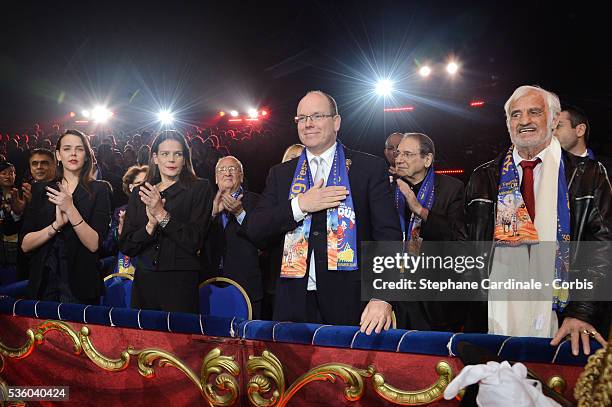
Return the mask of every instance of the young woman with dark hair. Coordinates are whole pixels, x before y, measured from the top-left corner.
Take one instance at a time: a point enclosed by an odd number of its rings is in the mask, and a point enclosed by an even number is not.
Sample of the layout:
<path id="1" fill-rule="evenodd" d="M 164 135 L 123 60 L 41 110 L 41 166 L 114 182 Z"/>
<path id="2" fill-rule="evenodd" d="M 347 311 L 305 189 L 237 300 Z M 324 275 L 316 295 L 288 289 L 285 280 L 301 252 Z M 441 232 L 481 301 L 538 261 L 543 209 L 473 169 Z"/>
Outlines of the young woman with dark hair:
<path id="1" fill-rule="evenodd" d="M 92 174 L 93 155 L 88 138 L 78 130 L 67 130 L 58 140 L 55 152 L 58 164 L 56 181 L 35 183 L 32 187 L 32 200 L 24 215 L 24 222 L 21 234 L 21 247 L 23 251 L 32 253 L 28 291 L 29 297 L 38 299 L 89 304 L 98 304 L 100 296 L 103 292 L 103 284 L 98 271 L 98 250 L 102 239 L 106 236 L 111 215 L 110 188 L 106 182 L 94 180 Z"/>
<path id="2" fill-rule="evenodd" d="M 195 176 L 192 165 L 190 151 L 185 139 L 179 132 L 167 130 L 159 134 L 153 142 L 150 155 L 147 182 L 132 190 L 119 243 L 120 251 L 134 259 L 136 269 L 132 291 L 132 307 L 169 311 L 198 312 L 198 286 L 200 263 L 199 252 L 209 225 L 213 196 L 210 183 Z"/>

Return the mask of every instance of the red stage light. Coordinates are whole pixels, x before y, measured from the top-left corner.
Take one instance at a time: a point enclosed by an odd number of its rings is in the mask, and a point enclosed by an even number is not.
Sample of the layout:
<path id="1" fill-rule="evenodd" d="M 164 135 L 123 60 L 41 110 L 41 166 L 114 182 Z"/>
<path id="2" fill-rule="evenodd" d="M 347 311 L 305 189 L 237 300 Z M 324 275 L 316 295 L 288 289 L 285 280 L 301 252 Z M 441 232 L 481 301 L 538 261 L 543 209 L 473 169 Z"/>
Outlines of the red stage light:
<path id="1" fill-rule="evenodd" d="M 72 119 L 73 118 L 76 116 L 76 113 L 72 111 L 69 113 L 69 115 Z"/>
<path id="2" fill-rule="evenodd" d="M 265 110 L 262 110 L 261 113 L 262 116 L 267 116 L 268 114 L 269 113 Z"/>
<path id="3" fill-rule="evenodd" d="M 246 121 L 259 121 L 259 118 L 247 118 Z"/>
<path id="4" fill-rule="evenodd" d="M 225 116 L 225 112 L 224 111 L 220 111 L 219 114 L 220 118 L 221 117 Z"/>
<path id="5" fill-rule="evenodd" d="M 244 120 L 241 118 L 237 119 L 229 119 L 228 122 L 241 122 Z"/>
<path id="6" fill-rule="evenodd" d="M 412 111 L 414 110 L 414 106 L 405 106 L 403 107 L 385 108 L 384 107 L 384 112 L 391 112 L 408 111 Z"/>
<path id="7" fill-rule="evenodd" d="M 485 105 L 485 102 L 481 100 L 477 100 L 479 101 L 474 101 L 470 102 L 470 107 L 481 107 Z"/>
<path id="8" fill-rule="evenodd" d="M 449 175 L 456 174 L 463 174 L 465 170 L 461 169 L 450 169 L 448 170 L 436 170 L 435 173 L 438 174 L 445 174 Z"/>

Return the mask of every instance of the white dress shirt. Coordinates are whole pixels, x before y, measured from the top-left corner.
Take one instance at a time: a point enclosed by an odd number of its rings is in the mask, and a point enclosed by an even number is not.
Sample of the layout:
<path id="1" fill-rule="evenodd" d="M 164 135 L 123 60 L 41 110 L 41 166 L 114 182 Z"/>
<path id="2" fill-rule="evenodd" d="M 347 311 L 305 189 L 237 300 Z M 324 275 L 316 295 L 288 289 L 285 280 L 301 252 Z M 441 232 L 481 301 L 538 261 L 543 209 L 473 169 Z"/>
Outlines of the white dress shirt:
<path id="1" fill-rule="evenodd" d="M 328 178 L 331 171 L 337 143 L 333 143 L 335 144 L 319 156 L 322 160 L 324 166 L 323 170 L 324 180 L 324 186 L 327 184 Z M 311 255 L 309 267 L 309 273 L 307 286 L 307 290 L 310 291 L 316 290 L 316 277 L 315 266 L 314 249 Z M 300 209 L 298 201 L 298 197 L 292 198 L 291 205 L 295 222 L 299 222 L 303 220 L 307 214 Z M 306 148 L 306 154 L 310 169 L 311 177 L 314 177 L 318 169 L 314 154 L 313 154 Z M 314 183 L 314 179 L 310 180 Z"/>

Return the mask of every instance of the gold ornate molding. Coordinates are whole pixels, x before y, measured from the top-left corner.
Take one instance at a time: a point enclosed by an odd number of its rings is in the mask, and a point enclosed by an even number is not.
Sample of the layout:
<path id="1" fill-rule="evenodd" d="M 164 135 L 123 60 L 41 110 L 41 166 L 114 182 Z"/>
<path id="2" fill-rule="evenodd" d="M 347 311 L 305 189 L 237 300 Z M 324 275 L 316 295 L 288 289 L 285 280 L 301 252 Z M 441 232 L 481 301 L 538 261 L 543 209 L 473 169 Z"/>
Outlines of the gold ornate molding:
<path id="1" fill-rule="evenodd" d="M 366 369 L 359 369 L 345 364 L 337 363 L 323 364 L 312 369 L 300 377 L 285 391 L 286 387 L 282 364 L 275 355 L 265 349 L 261 356 L 250 356 L 247 365 L 247 370 L 250 377 L 247 389 L 248 398 L 252 404 L 258 407 L 284 407 L 300 389 L 309 383 L 316 381 L 326 381 L 334 383 L 337 377 L 341 378 L 347 386 L 344 391 L 344 398 L 349 401 L 356 401 L 362 398 L 365 392 L 364 378 L 373 378 L 373 386 L 375 394 L 392 403 L 400 405 L 420 405 L 427 404 L 442 398 L 444 390 L 453 377 L 452 367 L 446 361 L 440 361 L 436 367 L 439 378 L 435 383 L 425 389 L 416 391 L 406 391 L 395 388 L 385 383 L 384 375 L 376 372 L 375 367 L 371 365 Z M 265 398 L 264 394 L 271 392 L 273 383 L 275 387 L 270 398 Z"/>
<path id="2" fill-rule="evenodd" d="M 356 401 L 362 398 L 365 391 L 363 377 L 370 378 L 374 373 L 374 366 L 369 366 L 368 369 L 358 369 L 348 365 L 339 363 L 330 363 L 321 365 L 312 369 L 305 374 L 299 377 L 289 388 L 279 404 L 279 407 L 283 407 L 287 405 L 288 401 L 304 386 L 309 383 L 315 381 L 328 381 L 334 384 L 336 376 L 341 378 L 347 385 L 344 391 L 345 398 L 350 401 Z"/>
<path id="3" fill-rule="evenodd" d="M 130 346 L 119 354 L 119 358 L 111 358 L 100 353 L 92 343 L 90 327 L 83 326 L 78 332 L 65 322 L 48 320 L 41 323 L 34 329 L 27 329 L 25 343 L 14 349 L 0 342 L 0 373 L 4 366 L 5 358 L 24 358 L 31 354 L 37 344 L 42 344 L 47 333 L 51 331 L 57 331 L 70 338 L 75 354 L 84 354 L 95 364 L 102 369 L 112 372 L 118 372 L 128 368 L 132 357 L 137 357 L 137 370 L 143 377 L 154 378 L 156 367 L 172 366 L 184 374 L 197 388 L 211 406 L 229 406 L 236 403 L 239 393 L 239 386 L 236 378 L 240 373 L 240 369 L 233 356 L 222 356 L 220 348 L 213 349 L 204 357 L 199 375 L 180 359 L 174 355 L 163 350 L 150 348 L 137 350 Z M 376 371 L 373 365 L 363 369 L 340 363 L 328 363 L 313 368 L 295 380 L 288 388 L 281 361 L 271 352 L 264 350 L 260 356 L 250 356 L 246 366 L 249 376 L 246 390 L 250 402 L 257 407 L 285 407 L 298 392 L 309 383 L 317 381 L 325 381 L 333 383 L 339 378 L 345 383 L 344 398 L 348 401 L 356 401 L 362 398 L 366 390 L 364 379 L 371 379 L 374 392 L 378 397 L 398 405 L 421 405 L 430 403 L 442 398 L 444 390 L 453 377 L 452 367 L 446 361 L 440 361 L 435 368 L 439 378 L 426 389 L 409 391 L 398 389 L 386 383 L 384 376 Z"/>
<path id="4" fill-rule="evenodd" d="M 567 384 L 564 378 L 560 376 L 553 376 L 548 379 L 547 384 L 549 388 L 560 394 L 564 393 L 567 387 Z"/>
<path id="5" fill-rule="evenodd" d="M 47 320 L 37 326 L 34 330 L 30 329 L 26 331 L 27 339 L 22 346 L 15 348 L 10 347 L 0 342 L 0 373 L 5 365 L 4 357 L 19 359 L 25 358 L 32 353 L 36 344 L 42 344 L 45 336 L 49 331 L 58 331 L 71 339 L 75 354 L 83 353 L 95 364 L 106 371 L 117 372 L 124 370 L 129 366 L 131 356 L 137 356 L 138 360 L 137 366 L 140 374 L 145 377 L 150 378 L 155 377 L 155 361 L 158 367 L 173 366 L 184 374 L 195 384 L 202 395 L 213 406 L 230 406 L 236 402 L 239 392 L 238 384 L 236 378 L 240 372 L 239 367 L 232 356 L 222 356 L 220 349 L 216 348 L 210 351 L 204 358 L 199 377 L 188 365 L 171 353 L 158 349 L 150 349 L 136 350 L 131 346 L 121 353 L 119 358 L 112 358 L 102 355 L 93 345 L 90 338 L 90 329 L 84 325 L 78 333 L 69 324 L 59 321 Z M 216 375 L 213 385 L 208 382 Z M 0 383 L 0 393 L 2 390 L 2 383 Z"/>
<path id="6" fill-rule="evenodd" d="M 446 361 L 440 361 L 436 366 L 436 371 L 438 378 L 435 383 L 424 389 L 413 391 L 407 391 L 398 389 L 386 383 L 384 378 L 381 374 L 376 373 L 373 378 L 375 393 L 384 399 L 395 404 L 407 406 L 415 406 L 428 404 L 433 402 L 442 398 L 445 389 L 453 378 L 453 374 L 452 367 Z"/>
<path id="7" fill-rule="evenodd" d="M 247 365 L 247 371 L 251 376 L 259 370 L 263 370 L 263 374 L 256 374 L 251 377 L 247 385 L 247 395 L 252 404 L 259 407 L 268 407 L 275 406 L 280 399 L 280 396 L 285 393 L 285 380 L 282 365 L 276 356 L 267 350 L 263 350 L 262 356 L 250 356 Z M 272 387 L 270 380 L 274 381 L 276 387 L 269 399 L 264 398 L 262 395 L 270 391 Z"/>
<path id="8" fill-rule="evenodd" d="M 130 354 L 129 352 L 133 350 L 131 347 L 121 353 L 119 358 L 116 359 L 107 357 L 98 352 L 92 344 L 89 337 L 90 331 L 87 326 L 83 326 L 80 331 L 79 336 L 79 342 L 86 356 L 99 367 L 105 370 L 113 372 L 122 371 L 128 367 L 130 359 Z"/>
<path id="9" fill-rule="evenodd" d="M 239 394 L 239 385 L 235 378 L 239 375 L 240 371 L 239 367 L 235 361 L 233 356 L 222 356 L 220 348 L 215 348 L 208 353 L 203 362 L 201 370 L 202 385 L 205 384 L 204 395 L 211 404 L 215 406 L 229 406 L 234 404 Z M 217 374 L 214 386 L 209 383 L 212 374 Z M 216 392 L 218 390 L 229 391 L 221 396 Z M 224 369 L 230 373 L 222 373 Z"/>

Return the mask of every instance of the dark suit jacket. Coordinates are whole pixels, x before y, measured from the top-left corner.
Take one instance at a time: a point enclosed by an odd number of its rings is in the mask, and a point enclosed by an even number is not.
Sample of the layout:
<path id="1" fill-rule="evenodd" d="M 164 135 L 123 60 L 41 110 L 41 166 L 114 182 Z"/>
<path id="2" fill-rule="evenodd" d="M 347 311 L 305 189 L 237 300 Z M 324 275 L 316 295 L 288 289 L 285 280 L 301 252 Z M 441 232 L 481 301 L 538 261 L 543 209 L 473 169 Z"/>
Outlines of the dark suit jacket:
<path id="1" fill-rule="evenodd" d="M 251 301 L 260 301 L 263 297 L 263 290 L 262 286 L 263 278 L 259 263 L 259 255 L 257 246 L 250 241 L 245 235 L 240 233 L 243 227 L 239 224 L 234 215 L 229 214 L 228 223 L 224 230 L 221 215 L 216 216 L 211 222 L 209 232 L 204 245 L 206 254 L 203 258 L 204 262 L 205 278 L 220 276 L 229 278 L 240 284 L 246 291 Z M 243 223 L 245 225 L 259 199 L 259 195 L 245 190 L 243 194 L 242 203 L 246 213 Z M 223 273 L 219 274 L 218 266 L 223 256 Z"/>
<path id="2" fill-rule="evenodd" d="M 189 185 L 177 182 L 162 192 L 162 197 L 166 199 L 165 208 L 170 214 L 171 218 L 165 228 L 156 228 L 155 232 L 150 236 L 146 230 L 147 218 L 146 207 L 139 197 L 139 186 L 132 191 L 125 216 L 124 225 L 119 241 L 119 251 L 131 257 L 135 257 L 135 269 L 145 269 L 163 272 L 182 271 L 200 271 L 200 263 L 199 253 L 208 229 L 213 197 L 211 186 L 207 180 L 198 179 Z M 164 287 L 159 287 L 162 292 Z"/>
<path id="3" fill-rule="evenodd" d="M 459 179 L 436 173 L 434 187 L 434 202 L 426 221 L 421 224 L 421 236 L 424 242 L 421 250 L 427 251 L 429 241 L 434 246 L 430 248 L 440 255 L 441 245 L 437 242 L 448 241 L 465 241 L 467 237 L 464 212 L 464 185 Z M 395 303 L 398 328 L 443 331 L 457 331 L 464 325 L 467 307 L 464 303 L 437 301 L 412 302 Z M 410 221 L 407 213 L 406 222 Z M 461 255 L 466 253 L 455 253 Z M 392 187 L 395 189 L 395 182 Z"/>
<path id="4" fill-rule="evenodd" d="M 402 239 L 398 216 L 395 210 L 392 193 L 388 179 L 388 169 L 383 159 L 374 156 L 345 148 L 346 159 L 352 161 L 348 173 L 356 217 L 357 231 L 357 251 L 359 257 L 362 241 L 397 241 Z M 293 217 L 289 196 L 289 192 L 298 159 L 292 160 L 275 166 L 270 170 L 262 196 L 255 210 L 250 215 L 245 228 L 249 237 L 254 242 L 275 242 L 270 252 L 278 258 L 272 261 L 279 265 L 284 235 L 298 226 Z M 361 302 L 361 271 L 328 271 L 326 257 L 326 239 L 320 239 L 314 253 L 324 254 L 316 262 L 317 298 L 323 321 L 330 324 L 358 325 L 363 306 Z M 305 321 L 307 313 L 306 302 L 308 272 L 304 278 L 296 279 L 278 278 L 276 288 L 274 320 Z"/>
<path id="5" fill-rule="evenodd" d="M 71 291 L 77 298 L 90 300 L 100 296 L 103 291 L 102 280 L 98 271 L 98 253 L 93 253 L 82 244 L 71 226 L 68 224 L 63 227 L 62 231 L 44 244 L 31 252 L 29 284 L 27 290 L 28 298 L 37 298 L 43 278 L 44 264 L 49 250 L 52 246 L 54 239 L 64 239 L 65 250 L 68 263 L 69 282 Z M 106 236 L 110 222 L 111 210 L 110 188 L 106 182 L 94 181 L 90 184 L 91 193 L 87 191 L 80 183 L 73 193 L 73 199 L 75 206 L 87 224 L 97 232 L 99 240 L 99 247 Z M 43 182 L 32 184 L 32 199 L 23 216 L 23 225 L 20 235 L 20 243 L 27 233 L 38 231 L 49 226 L 55 219 L 55 205 L 49 202 L 44 188 L 51 183 Z"/>

